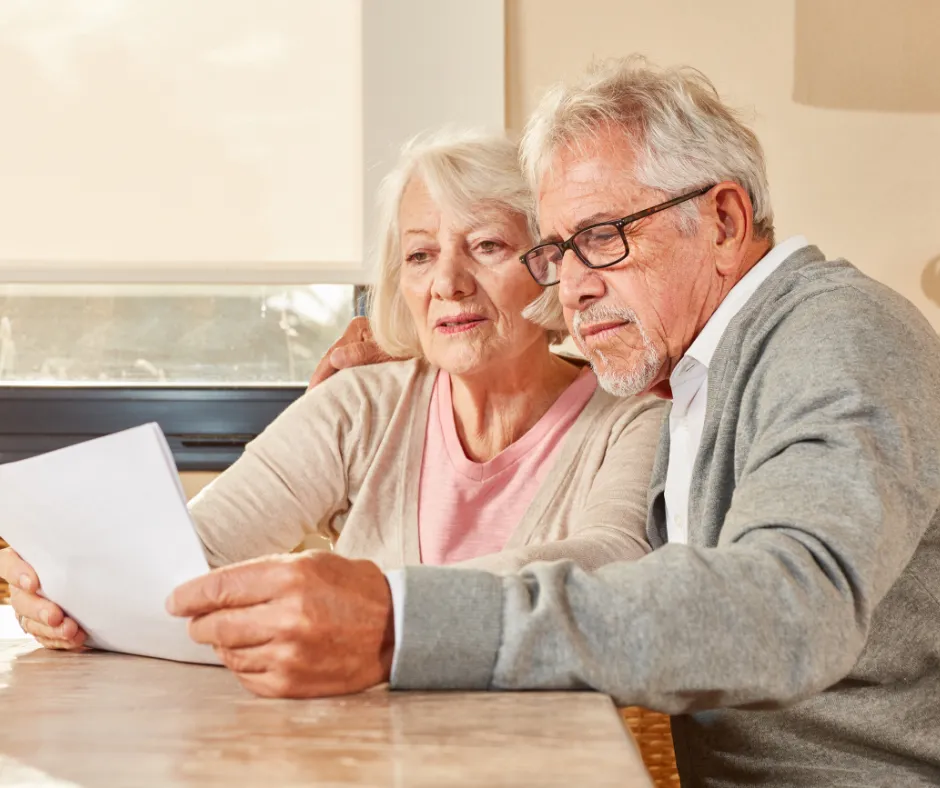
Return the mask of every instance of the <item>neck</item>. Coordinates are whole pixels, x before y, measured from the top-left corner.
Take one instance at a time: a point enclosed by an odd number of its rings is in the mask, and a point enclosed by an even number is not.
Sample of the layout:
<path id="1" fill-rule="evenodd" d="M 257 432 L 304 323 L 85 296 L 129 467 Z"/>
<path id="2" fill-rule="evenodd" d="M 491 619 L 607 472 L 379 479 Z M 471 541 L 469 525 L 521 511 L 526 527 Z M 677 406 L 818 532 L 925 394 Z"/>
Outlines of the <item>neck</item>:
<path id="1" fill-rule="evenodd" d="M 694 331 L 684 344 L 683 355 L 733 288 L 744 278 L 771 249 L 767 241 L 759 240 L 753 242 L 748 249 L 739 267 L 731 274 L 714 278 L 710 281 L 708 292 L 702 302 L 702 307 L 698 317 L 694 324 Z"/>
<path id="2" fill-rule="evenodd" d="M 681 343 L 677 349 L 669 354 L 669 359 L 647 392 L 664 399 L 672 399 L 670 377 L 674 369 L 708 321 L 730 292 L 744 277 L 772 248 L 771 242 L 761 239 L 755 239 L 749 246 L 742 262 L 733 275 L 712 278 L 708 283 L 708 290 L 704 298 L 698 298 L 702 305 L 697 320 L 692 324 L 690 333 L 682 338 Z"/>
<path id="3" fill-rule="evenodd" d="M 451 375 L 453 408 L 457 432 L 467 457 L 476 462 L 485 462 L 492 459 L 531 429 L 579 374 L 581 369 L 551 352 L 546 344 L 538 342 L 525 353 L 496 368 L 491 367 L 472 375 Z"/>

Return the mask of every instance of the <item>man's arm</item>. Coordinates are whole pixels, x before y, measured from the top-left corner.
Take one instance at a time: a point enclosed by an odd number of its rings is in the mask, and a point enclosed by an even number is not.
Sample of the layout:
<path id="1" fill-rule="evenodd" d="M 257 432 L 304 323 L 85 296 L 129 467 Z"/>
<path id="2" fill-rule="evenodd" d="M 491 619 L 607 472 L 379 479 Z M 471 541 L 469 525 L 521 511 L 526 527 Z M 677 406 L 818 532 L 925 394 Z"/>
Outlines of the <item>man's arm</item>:
<path id="1" fill-rule="evenodd" d="M 831 685 L 850 672 L 865 643 L 873 611 L 905 567 L 940 504 L 940 400 L 940 353 L 935 336 L 921 322 L 898 319 L 857 298 L 833 299 L 828 317 L 846 339 L 820 338 L 818 321 L 797 317 L 786 326 L 786 342 L 768 349 L 752 382 L 760 392 L 762 419 L 715 549 L 671 544 L 636 562 L 612 564 L 589 575 L 569 563 L 537 564 L 512 577 L 500 578 L 481 572 L 418 567 L 405 570 L 403 625 L 392 682 L 396 688 L 501 689 L 595 688 L 613 695 L 620 703 L 639 704 L 674 713 L 721 706 L 787 704 Z"/>
<path id="2" fill-rule="evenodd" d="M 329 348 L 319 362 L 309 382 L 309 389 L 315 387 L 343 369 L 395 360 L 383 351 L 375 341 L 368 318 L 355 316 L 343 333 Z"/>

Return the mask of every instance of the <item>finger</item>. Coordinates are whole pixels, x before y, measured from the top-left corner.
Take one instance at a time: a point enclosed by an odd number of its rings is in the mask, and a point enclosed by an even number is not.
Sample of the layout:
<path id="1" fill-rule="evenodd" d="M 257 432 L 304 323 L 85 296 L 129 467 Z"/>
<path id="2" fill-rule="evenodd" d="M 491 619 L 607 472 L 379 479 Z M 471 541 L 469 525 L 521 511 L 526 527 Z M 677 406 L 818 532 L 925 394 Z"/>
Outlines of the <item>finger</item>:
<path id="1" fill-rule="evenodd" d="M 32 567 L 26 562 L 10 547 L 0 550 L 0 577 L 7 581 L 11 587 L 17 587 L 34 594 L 39 588 L 39 579 Z"/>
<path id="2" fill-rule="evenodd" d="M 311 389 L 328 379 L 338 371 L 333 365 L 330 358 L 330 351 L 320 361 L 311 377 L 307 389 Z"/>
<path id="3" fill-rule="evenodd" d="M 268 643 L 276 636 L 277 629 L 272 621 L 274 617 L 269 605 L 257 605 L 250 607 L 219 610 L 193 619 L 188 626 L 190 636 L 195 642 L 228 649 L 239 649 L 258 646 Z"/>
<path id="4" fill-rule="evenodd" d="M 293 579 L 287 564 L 288 558 L 277 556 L 233 565 L 218 569 L 188 582 L 176 588 L 167 600 L 166 609 L 172 615 L 182 617 L 196 617 L 224 608 L 248 607 L 270 601 Z"/>
<path id="5" fill-rule="evenodd" d="M 66 617 L 61 608 L 52 602 L 33 593 L 24 591 L 17 587 L 10 587 L 10 602 L 18 616 L 24 616 L 52 627 L 56 627 L 62 624 Z"/>
<path id="6" fill-rule="evenodd" d="M 43 638 L 36 638 L 37 642 L 46 649 L 54 650 L 73 651 L 81 650 L 84 646 L 84 643 L 78 643 L 67 641 L 52 640 Z"/>
<path id="7" fill-rule="evenodd" d="M 262 673 L 270 669 L 273 659 L 270 649 L 267 645 L 242 648 L 229 648 L 215 647 L 215 651 L 225 666 L 235 673 L 242 674 L 251 674 Z"/>
<path id="8" fill-rule="evenodd" d="M 27 617 L 20 620 L 21 625 L 26 633 L 41 641 L 47 641 L 61 644 L 60 648 L 79 648 L 84 644 L 86 636 L 74 620 L 67 618 L 59 627 L 51 627 Z"/>
<path id="9" fill-rule="evenodd" d="M 345 342 L 341 341 L 336 344 L 346 344 L 350 342 L 360 342 L 368 340 L 372 338 L 371 324 L 368 318 L 363 316 L 358 316 L 353 318 L 344 333 L 342 338 Z"/>
<path id="10" fill-rule="evenodd" d="M 368 319 L 362 316 L 358 316 L 353 318 L 341 336 L 331 345 L 326 354 L 328 358 L 334 350 L 346 345 L 359 342 L 364 342 L 372 339 L 371 325 Z"/>
<path id="11" fill-rule="evenodd" d="M 288 697 L 288 688 L 286 682 L 275 673 L 269 671 L 253 673 L 233 671 L 243 687 L 257 696 L 268 698 L 279 698 Z"/>
<path id="12" fill-rule="evenodd" d="M 348 344 L 333 351 L 329 358 L 331 365 L 337 369 L 343 369 L 365 365 L 380 363 L 392 360 L 392 357 L 387 354 L 372 340 Z"/>
<path id="13" fill-rule="evenodd" d="M 309 698 L 330 696 L 349 693 L 348 691 L 332 682 L 321 683 L 317 682 L 300 681 L 280 671 L 269 669 L 261 672 L 233 672 L 240 683 L 251 692 L 261 697 L 268 698 Z"/>
<path id="14" fill-rule="evenodd" d="M 65 619 L 59 626 L 53 627 L 25 616 L 21 616 L 19 620 L 22 627 L 27 634 L 37 638 L 67 642 L 84 640 L 84 633 L 73 619 Z"/>
<path id="15" fill-rule="evenodd" d="M 308 681 L 300 682 L 281 672 L 274 670 L 268 670 L 261 672 L 234 672 L 241 685 L 258 696 L 266 698 L 318 698 L 348 695 L 358 691 L 351 689 L 343 683 L 328 679 L 314 682 Z"/>
<path id="16" fill-rule="evenodd" d="M 333 354 L 343 347 L 351 344 L 372 342 L 371 326 L 367 318 L 359 316 L 353 319 L 347 327 L 341 337 L 331 345 L 318 364 L 308 384 L 308 389 L 312 388 L 334 375 L 339 369 L 344 368 L 333 363 Z M 356 364 L 349 364 L 345 366 L 356 366 Z M 343 358 L 341 353 L 337 358 Z M 363 363 L 376 363 L 374 362 L 359 362 Z"/>

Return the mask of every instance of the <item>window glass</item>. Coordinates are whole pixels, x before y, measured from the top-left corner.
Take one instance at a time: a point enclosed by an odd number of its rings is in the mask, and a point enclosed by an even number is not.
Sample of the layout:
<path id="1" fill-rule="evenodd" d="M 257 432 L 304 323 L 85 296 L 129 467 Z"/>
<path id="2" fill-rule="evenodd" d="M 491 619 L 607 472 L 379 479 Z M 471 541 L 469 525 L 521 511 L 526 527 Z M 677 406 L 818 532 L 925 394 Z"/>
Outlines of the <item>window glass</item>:
<path id="1" fill-rule="evenodd" d="M 324 352 L 340 334 L 354 314 L 354 286 L 345 285 L 274 286 L 8 285 L 0 287 L 0 382 L 4 385 L 293 385 L 305 383 Z"/>

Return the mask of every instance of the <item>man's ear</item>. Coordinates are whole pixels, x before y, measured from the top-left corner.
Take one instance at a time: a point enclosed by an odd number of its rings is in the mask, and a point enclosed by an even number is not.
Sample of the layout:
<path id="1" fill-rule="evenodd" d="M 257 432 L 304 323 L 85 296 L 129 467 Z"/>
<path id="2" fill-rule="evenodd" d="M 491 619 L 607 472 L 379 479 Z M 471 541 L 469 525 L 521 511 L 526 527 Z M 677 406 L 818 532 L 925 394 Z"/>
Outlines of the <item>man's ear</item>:
<path id="1" fill-rule="evenodd" d="M 713 241 L 715 253 L 716 266 L 720 274 L 729 275 L 737 270 L 743 253 L 750 241 L 753 231 L 753 211 L 750 199 L 745 189 L 735 182 L 726 181 L 718 184 L 712 189 L 709 215 L 710 223 L 714 230 Z"/>

